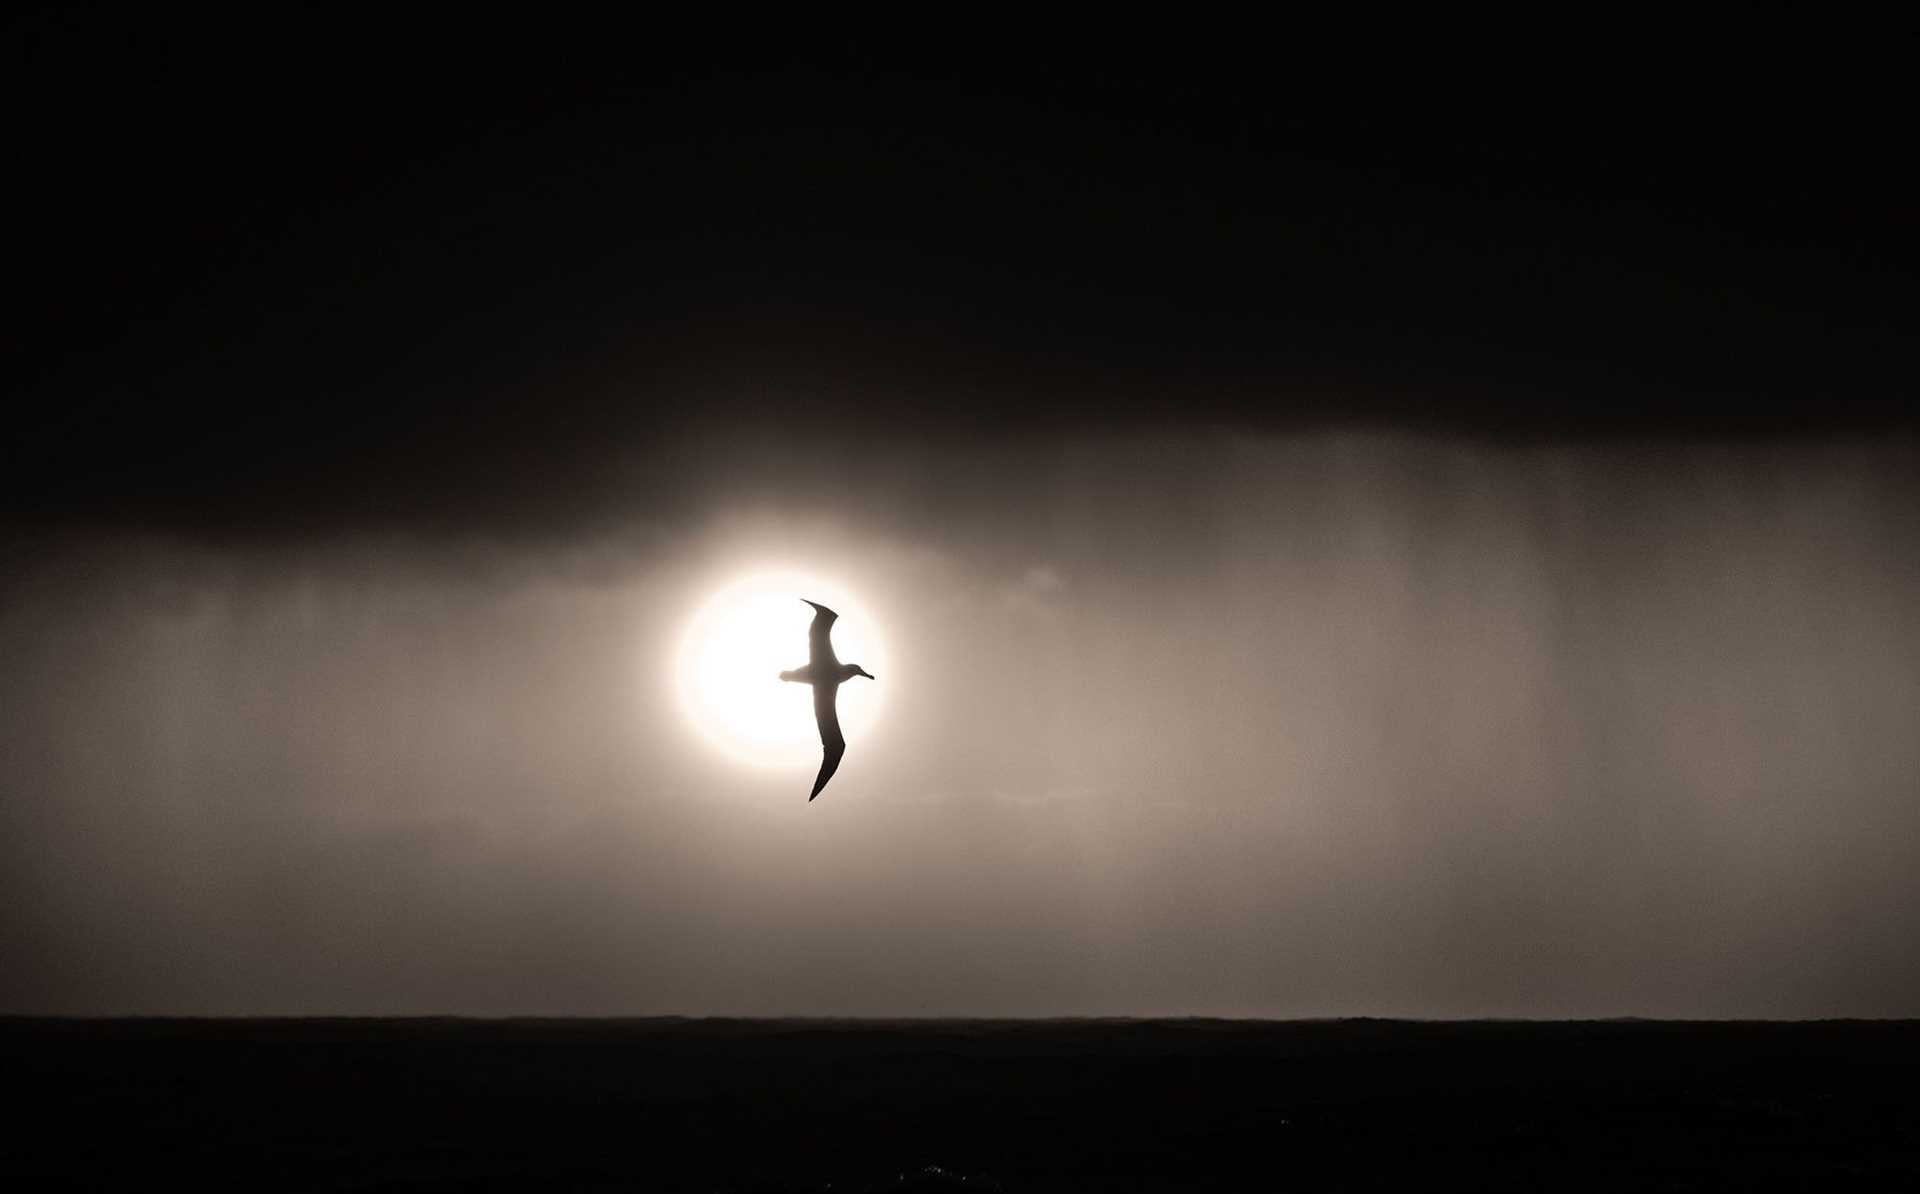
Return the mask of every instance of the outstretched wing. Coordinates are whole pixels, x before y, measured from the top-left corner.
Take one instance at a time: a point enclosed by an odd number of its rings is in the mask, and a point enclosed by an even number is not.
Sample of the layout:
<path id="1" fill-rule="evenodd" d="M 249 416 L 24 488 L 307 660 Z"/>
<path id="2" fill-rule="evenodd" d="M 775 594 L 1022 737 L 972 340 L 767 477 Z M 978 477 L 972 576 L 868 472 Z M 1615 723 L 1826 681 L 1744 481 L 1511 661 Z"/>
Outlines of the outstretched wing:
<path id="1" fill-rule="evenodd" d="M 809 803 L 818 795 L 836 771 L 846 750 L 846 743 L 838 721 L 836 702 L 838 684 L 817 682 L 814 686 L 814 700 L 816 719 L 823 747 L 823 761 L 809 798 Z"/>
<path id="2" fill-rule="evenodd" d="M 811 601 L 805 601 L 816 610 L 809 632 L 809 665 L 817 676 L 825 676 L 827 669 L 838 668 L 838 662 L 833 649 L 830 636 L 833 623 L 838 617 L 836 612 Z"/>

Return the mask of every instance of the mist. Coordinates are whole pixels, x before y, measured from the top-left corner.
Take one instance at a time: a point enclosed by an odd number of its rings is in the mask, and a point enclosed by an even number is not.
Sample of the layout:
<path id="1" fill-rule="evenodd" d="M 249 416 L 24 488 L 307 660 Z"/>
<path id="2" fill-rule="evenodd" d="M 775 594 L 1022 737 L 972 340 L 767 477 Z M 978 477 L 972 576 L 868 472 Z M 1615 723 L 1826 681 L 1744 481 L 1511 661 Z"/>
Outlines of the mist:
<path id="1" fill-rule="evenodd" d="M 124 530 L 49 534 L 26 549 L 0 596 L 0 696 L 8 788 L 0 824 L 0 1011 L 74 1014 L 612 1014 L 1802 1017 L 1920 1015 L 1920 879 L 1910 864 L 1920 757 L 1920 567 L 1914 562 L 1916 451 L 1894 442 L 1524 444 L 1381 432 L 1260 433 L 1143 430 L 952 449 L 899 437 L 848 482 L 831 454 L 701 456 L 585 525 L 537 536 L 364 530 L 248 544 Z M 674 645 L 702 598 L 742 573 L 797 564 L 861 593 L 890 645 L 884 714 L 816 804 L 803 799 L 812 769 L 745 768 L 702 742 L 673 694 Z"/>

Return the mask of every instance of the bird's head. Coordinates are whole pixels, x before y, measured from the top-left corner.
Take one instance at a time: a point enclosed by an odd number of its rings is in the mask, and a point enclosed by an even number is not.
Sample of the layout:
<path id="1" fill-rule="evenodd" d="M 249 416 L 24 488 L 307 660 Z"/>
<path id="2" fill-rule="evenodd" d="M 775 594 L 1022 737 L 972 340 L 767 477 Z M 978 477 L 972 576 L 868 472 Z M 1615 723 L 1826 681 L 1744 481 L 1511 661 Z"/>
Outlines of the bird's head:
<path id="1" fill-rule="evenodd" d="M 871 679 L 876 679 L 873 675 L 857 664 L 846 664 L 848 680 L 856 675 Z"/>

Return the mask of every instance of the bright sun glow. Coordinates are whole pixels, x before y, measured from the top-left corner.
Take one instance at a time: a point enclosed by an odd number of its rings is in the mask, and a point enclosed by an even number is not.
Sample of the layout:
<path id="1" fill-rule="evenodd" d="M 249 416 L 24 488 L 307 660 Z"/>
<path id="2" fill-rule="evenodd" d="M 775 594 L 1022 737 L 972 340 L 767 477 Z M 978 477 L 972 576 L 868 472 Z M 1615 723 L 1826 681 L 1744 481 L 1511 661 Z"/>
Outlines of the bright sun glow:
<path id="1" fill-rule="evenodd" d="M 786 573 L 757 576 L 728 586 L 702 605 L 682 638 L 675 672 L 682 706 L 702 735 L 739 761 L 761 765 L 819 764 L 820 746 L 809 685 L 780 681 L 779 673 L 808 663 L 808 631 L 814 611 L 801 600 L 806 597 L 834 609 L 840 616 L 833 629 L 833 644 L 840 661 L 862 664 L 877 680 L 857 679 L 840 687 L 838 701 L 839 718 L 846 736 L 855 747 L 877 720 L 889 674 L 884 647 L 866 607 L 840 587 L 801 575 Z"/>

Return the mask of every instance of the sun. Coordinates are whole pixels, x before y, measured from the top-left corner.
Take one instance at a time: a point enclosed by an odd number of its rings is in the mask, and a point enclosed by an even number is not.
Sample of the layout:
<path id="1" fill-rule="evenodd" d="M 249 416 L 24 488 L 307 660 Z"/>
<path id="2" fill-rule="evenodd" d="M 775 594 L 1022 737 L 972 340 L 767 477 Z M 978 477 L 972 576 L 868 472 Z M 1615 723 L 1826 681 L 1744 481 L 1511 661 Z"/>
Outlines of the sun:
<path id="1" fill-rule="evenodd" d="M 857 743 L 878 719 L 889 669 L 877 627 L 865 604 L 840 586 L 798 573 L 767 573 L 734 582 L 711 596 L 694 614 L 681 639 L 674 675 L 682 708 L 701 736 L 736 760 L 755 766 L 818 765 L 821 750 L 809 685 L 780 681 L 779 673 L 808 663 L 808 631 L 814 611 L 801 600 L 806 597 L 834 609 L 840 616 L 833 629 L 833 645 L 840 660 L 859 663 L 880 680 L 842 686 L 838 698 L 839 717 L 846 736 Z"/>

